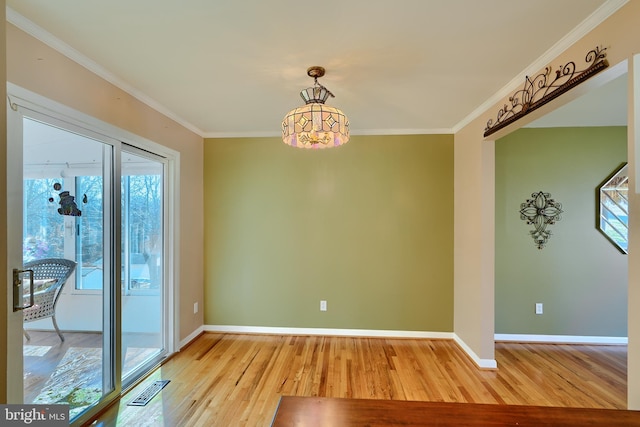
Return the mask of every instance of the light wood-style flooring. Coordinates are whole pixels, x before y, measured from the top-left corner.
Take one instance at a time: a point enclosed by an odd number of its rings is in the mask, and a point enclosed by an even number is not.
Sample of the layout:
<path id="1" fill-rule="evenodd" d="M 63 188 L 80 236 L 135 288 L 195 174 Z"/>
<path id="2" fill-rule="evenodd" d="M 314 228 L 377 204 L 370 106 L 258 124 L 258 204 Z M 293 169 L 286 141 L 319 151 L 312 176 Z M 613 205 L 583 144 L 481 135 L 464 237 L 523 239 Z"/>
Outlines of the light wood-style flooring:
<path id="1" fill-rule="evenodd" d="M 281 395 L 449 402 L 484 403 L 622 409 L 626 408 L 626 346 L 561 345 L 496 343 L 497 370 L 479 370 L 452 340 L 439 340 L 301 336 L 282 336 L 205 333 L 169 360 L 142 383 L 102 414 L 93 426 L 270 426 Z M 145 407 L 126 406 L 150 383 L 160 379 L 170 380 L 170 384 Z"/>

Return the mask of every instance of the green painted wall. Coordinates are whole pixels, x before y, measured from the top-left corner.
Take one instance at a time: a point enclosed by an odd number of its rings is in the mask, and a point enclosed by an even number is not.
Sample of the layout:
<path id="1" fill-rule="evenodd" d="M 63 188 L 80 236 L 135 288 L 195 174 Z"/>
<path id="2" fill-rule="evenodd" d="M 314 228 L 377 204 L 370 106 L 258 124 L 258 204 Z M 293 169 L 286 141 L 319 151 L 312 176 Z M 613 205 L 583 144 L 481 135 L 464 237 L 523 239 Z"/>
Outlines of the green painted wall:
<path id="1" fill-rule="evenodd" d="M 496 333 L 511 334 L 536 334 L 627 337 L 627 256 L 620 253 L 596 228 L 596 187 L 626 159 L 627 141 L 626 127 L 591 127 L 582 128 L 522 129 L 496 141 Z M 540 250 L 535 247 L 528 231 L 533 228 L 519 217 L 520 204 L 537 191 L 549 192 L 556 201 L 562 203 L 564 212 L 561 220 L 551 227 L 552 235 L 546 247 Z M 536 316 L 534 308 L 536 302 L 544 303 L 544 314 Z"/>
<path id="2" fill-rule="evenodd" d="M 277 138 L 206 139 L 204 152 L 205 230 L 205 324 L 282 327 L 431 331 L 449 332 L 453 331 L 453 135 L 410 135 L 406 136 L 353 136 L 349 143 L 336 149 L 304 150 L 286 146 Z M 320 300 L 328 300 L 328 311 L 319 311 Z"/>

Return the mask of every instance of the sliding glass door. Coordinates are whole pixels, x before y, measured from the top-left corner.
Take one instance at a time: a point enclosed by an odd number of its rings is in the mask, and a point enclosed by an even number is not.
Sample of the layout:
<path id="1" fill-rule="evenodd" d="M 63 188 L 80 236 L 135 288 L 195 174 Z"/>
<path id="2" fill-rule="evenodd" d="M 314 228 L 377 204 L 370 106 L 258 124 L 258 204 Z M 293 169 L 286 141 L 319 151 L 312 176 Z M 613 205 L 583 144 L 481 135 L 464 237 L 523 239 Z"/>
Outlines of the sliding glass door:
<path id="1" fill-rule="evenodd" d="M 158 362 L 159 358 L 166 354 L 166 342 L 165 317 L 167 302 L 165 295 L 165 199 L 165 159 L 129 146 L 124 146 L 122 156 L 121 182 L 122 262 L 122 380 L 125 387 L 151 365 Z"/>
<path id="2" fill-rule="evenodd" d="M 84 117 L 80 120 L 54 113 L 60 106 L 44 108 L 20 98 L 8 108 L 8 169 L 7 184 L 10 189 L 7 204 L 9 230 L 7 263 L 18 272 L 18 285 L 11 288 L 10 297 L 17 308 L 8 320 L 11 348 L 7 352 L 12 371 L 8 373 L 8 383 L 12 384 L 8 399 L 12 403 L 51 404 L 69 405 L 72 424 L 81 424 L 154 367 L 173 350 L 172 295 L 171 268 L 174 254 L 171 247 L 172 236 L 168 234 L 173 214 L 170 208 L 171 169 L 173 160 L 152 152 L 154 148 L 163 148 L 145 140 L 138 141 L 143 148 L 135 147 L 136 137 L 97 121 Z M 34 279 L 19 270 L 37 271 Z M 64 268 L 70 269 L 59 280 L 57 271 Z M 118 135 L 124 135 L 131 140 L 123 143 Z M 40 299 L 45 294 L 50 296 L 49 300 Z M 31 295 L 36 302 L 31 308 Z"/>
<path id="3" fill-rule="evenodd" d="M 48 121 L 37 116 L 22 118 L 23 160 L 23 203 L 22 216 L 23 266 L 35 272 L 34 287 L 23 286 L 23 304 L 28 305 L 32 292 L 35 299 L 34 305 L 23 309 L 24 331 L 23 351 L 24 403 L 45 404 L 68 404 L 72 419 L 116 390 L 114 365 L 115 335 L 114 287 L 116 283 L 113 273 L 116 261 L 112 248 L 116 239 L 117 225 L 114 214 L 117 210 L 114 174 L 115 141 L 53 120 Z M 69 274 L 61 281 L 56 282 L 58 271 L 64 265 L 71 265 Z"/>

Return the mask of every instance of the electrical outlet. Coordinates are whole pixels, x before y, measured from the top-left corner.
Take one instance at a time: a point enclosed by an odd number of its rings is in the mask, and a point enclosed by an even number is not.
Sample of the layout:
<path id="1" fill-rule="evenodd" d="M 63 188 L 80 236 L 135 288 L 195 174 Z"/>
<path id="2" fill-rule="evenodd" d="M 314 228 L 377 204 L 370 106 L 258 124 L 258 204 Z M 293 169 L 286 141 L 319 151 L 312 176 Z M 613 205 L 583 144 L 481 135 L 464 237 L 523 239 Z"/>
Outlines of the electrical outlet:
<path id="1" fill-rule="evenodd" d="M 194 313 L 194 314 L 198 313 L 198 302 L 195 302 L 193 307 Z"/>
<path id="2" fill-rule="evenodd" d="M 535 306 L 535 314 L 539 315 L 542 314 L 543 314 L 543 303 L 536 303 Z"/>
<path id="3" fill-rule="evenodd" d="M 327 311 L 327 301 L 325 300 L 321 300 L 320 303 L 320 311 Z"/>

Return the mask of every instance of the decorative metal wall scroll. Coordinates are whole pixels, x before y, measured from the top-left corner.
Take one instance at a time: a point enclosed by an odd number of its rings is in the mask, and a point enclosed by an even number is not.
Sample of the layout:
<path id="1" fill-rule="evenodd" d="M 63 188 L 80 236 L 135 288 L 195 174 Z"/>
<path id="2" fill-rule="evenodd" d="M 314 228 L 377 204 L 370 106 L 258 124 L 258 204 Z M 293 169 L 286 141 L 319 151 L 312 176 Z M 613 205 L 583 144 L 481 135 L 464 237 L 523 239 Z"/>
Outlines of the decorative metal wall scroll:
<path id="1" fill-rule="evenodd" d="M 572 61 L 558 68 L 555 73 L 555 78 L 551 78 L 551 67 L 546 67 L 544 72 L 531 79 L 526 75 L 524 86 L 509 97 L 510 105 L 506 104 L 498 111 L 495 123 L 491 118 L 487 123 L 484 133 L 485 137 L 493 133 L 533 111 L 537 109 L 608 67 L 608 62 L 606 58 L 606 48 L 597 47 L 586 54 L 585 61 L 588 65 L 584 70 L 576 71 L 576 64 Z"/>
<path id="2" fill-rule="evenodd" d="M 525 220 L 528 225 L 533 225 L 535 229 L 530 231 L 530 234 L 534 240 L 534 242 L 538 249 L 543 249 L 551 234 L 551 230 L 547 230 L 547 226 L 552 225 L 561 219 L 562 205 L 551 198 L 550 193 L 539 192 L 531 194 L 531 199 L 527 199 L 526 202 L 521 204 L 520 215 L 520 219 Z"/>

